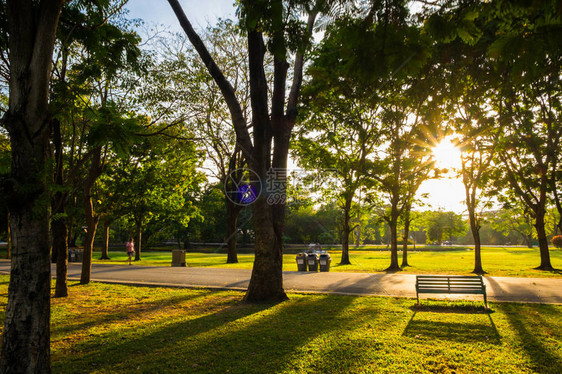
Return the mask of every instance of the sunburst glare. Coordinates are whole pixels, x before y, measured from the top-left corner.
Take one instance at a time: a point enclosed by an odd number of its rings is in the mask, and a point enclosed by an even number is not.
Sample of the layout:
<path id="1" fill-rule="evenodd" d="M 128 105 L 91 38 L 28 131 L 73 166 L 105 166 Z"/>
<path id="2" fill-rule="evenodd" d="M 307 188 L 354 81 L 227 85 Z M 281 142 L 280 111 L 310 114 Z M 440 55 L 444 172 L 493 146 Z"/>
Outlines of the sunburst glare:
<path id="1" fill-rule="evenodd" d="M 461 166 L 461 153 L 459 148 L 454 144 L 453 137 L 449 136 L 441 140 L 441 142 L 435 146 L 432 150 L 433 156 L 436 161 L 436 165 L 438 168 L 451 169 L 459 169 Z"/>

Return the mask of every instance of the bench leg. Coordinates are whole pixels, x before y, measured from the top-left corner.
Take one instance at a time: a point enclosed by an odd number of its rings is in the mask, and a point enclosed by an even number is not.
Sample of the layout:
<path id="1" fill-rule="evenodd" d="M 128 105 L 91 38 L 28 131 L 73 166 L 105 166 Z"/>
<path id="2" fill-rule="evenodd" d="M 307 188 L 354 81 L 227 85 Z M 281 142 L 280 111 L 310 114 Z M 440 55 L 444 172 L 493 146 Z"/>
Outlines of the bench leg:
<path id="1" fill-rule="evenodd" d="M 419 305 L 419 295 L 420 294 L 416 293 L 417 301 L 417 305 Z"/>
<path id="2" fill-rule="evenodd" d="M 486 293 L 483 294 L 484 298 L 484 299 L 486 310 L 490 310 L 489 309 L 487 302 L 487 297 Z"/>

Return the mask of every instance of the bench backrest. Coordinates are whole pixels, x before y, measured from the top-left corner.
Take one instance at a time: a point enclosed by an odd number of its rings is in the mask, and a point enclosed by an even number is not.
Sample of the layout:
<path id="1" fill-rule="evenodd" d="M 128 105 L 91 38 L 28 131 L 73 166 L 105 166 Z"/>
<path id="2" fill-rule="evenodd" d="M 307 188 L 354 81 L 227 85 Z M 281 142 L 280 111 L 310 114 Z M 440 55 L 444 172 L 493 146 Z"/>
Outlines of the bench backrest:
<path id="1" fill-rule="evenodd" d="M 481 290 L 485 289 L 485 285 L 481 276 L 426 276 L 420 275 L 416 277 L 416 289 L 421 290 L 430 290 L 441 291 L 445 293 L 451 293 Z"/>

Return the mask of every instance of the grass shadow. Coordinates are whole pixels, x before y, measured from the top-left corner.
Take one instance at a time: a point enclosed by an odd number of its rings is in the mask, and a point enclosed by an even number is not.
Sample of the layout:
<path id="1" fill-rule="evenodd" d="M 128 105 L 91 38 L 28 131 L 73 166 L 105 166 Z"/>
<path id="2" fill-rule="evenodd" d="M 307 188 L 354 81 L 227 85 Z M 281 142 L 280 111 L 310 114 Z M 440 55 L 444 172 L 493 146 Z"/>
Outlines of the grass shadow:
<path id="1" fill-rule="evenodd" d="M 464 321 L 454 322 L 447 322 L 435 320 L 417 320 L 414 318 L 418 315 L 419 311 L 415 311 L 407 325 L 402 335 L 407 337 L 419 339 L 425 339 L 430 341 L 437 340 L 453 341 L 458 343 L 483 342 L 496 345 L 501 345 L 501 337 L 490 315 L 488 314 L 491 323 L 469 322 Z"/>
<path id="2" fill-rule="evenodd" d="M 405 336 L 419 338 L 424 338 L 428 340 L 445 340 L 454 341 L 459 343 L 478 342 L 484 342 L 497 345 L 501 344 L 501 339 L 497 331 L 494 326 L 490 326 L 486 324 L 474 323 L 457 323 L 434 321 L 414 321 L 409 323 L 403 334 Z"/>
<path id="3" fill-rule="evenodd" d="M 68 324 L 63 328 L 56 329 L 53 338 L 58 335 L 63 336 L 69 335 L 80 331 L 84 331 L 94 327 L 103 326 L 129 318 L 129 315 L 140 316 L 157 312 L 164 307 L 186 301 L 192 301 L 198 298 L 203 298 L 212 292 L 210 290 L 198 295 L 188 294 L 184 295 L 168 297 L 163 301 L 161 300 L 149 303 L 145 303 L 125 304 L 117 306 L 111 306 L 111 312 L 105 313 L 91 314 L 86 310 L 77 312 L 73 317 L 75 323 Z M 120 297 L 117 295 L 108 293 L 107 297 Z M 81 284 L 78 283 L 70 285 L 71 287 L 76 286 Z M 56 325 L 56 319 L 52 322 Z M 60 302 L 62 303 L 64 299 L 63 297 Z M 69 295 L 70 299 L 73 296 Z"/>
<path id="4" fill-rule="evenodd" d="M 53 370 L 65 368 L 64 373 L 81 372 L 87 369 L 103 372 L 108 371 L 126 372 L 141 366 L 145 372 L 157 372 L 165 366 L 169 372 L 227 372 L 235 368 L 246 368 L 248 372 L 273 372 L 287 365 L 292 355 L 310 340 L 342 323 L 341 319 L 334 316 L 343 316 L 344 322 L 353 325 L 353 318 L 344 314 L 344 309 L 354 301 L 354 297 L 344 297 L 335 305 L 330 297 L 318 297 L 313 299 L 297 299 L 278 304 L 244 304 L 240 302 L 232 302 L 219 309 L 192 319 L 187 315 L 179 320 L 170 322 L 155 330 L 131 329 L 124 331 L 112 331 L 106 336 L 88 339 L 72 347 L 72 352 L 57 353 L 58 359 L 54 359 Z M 228 357 L 217 357 L 218 352 L 227 352 Z M 99 357 L 107 358 L 104 362 L 99 362 Z"/>
<path id="5" fill-rule="evenodd" d="M 524 308 L 532 313 L 524 313 L 521 306 L 514 304 L 498 304 L 498 308 L 505 314 L 508 321 L 521 340 L 522 346 L 531 361 L 533 370 L 543 373 L 562 373 L 562 351 L 550 349 L 543 341 L 546 338 L 543 336 L 542 330 L 551 328 L 551 323 L 546 322 L 543 318 L 545 314 L 559 316 L 560 312 L 551 305 L 545 304 L 526 304 Z"/>
<path id="6" fill-rule="evenodd" d="M 409 309 L 415 312 L 447 313 L 468 314 L 487 314 L 494 313 L 494 311 L 490 309 L 486 309 L 484 305 L 480 306 L 471 305 L 467 304 L 460 304 L 456 303 L 456 304 L 445 305 L 441 304 L 416 304 L 412 305 Z"/>
<path id="7" fill-rule="evenodd" d="M 501 337 L 491 316 L 494 311 L 486 308 L 482 305 L 477 306 L 469 302 L 456 302 L 452 304 L 446 304 L 442 302 L 432 302 L 424 304 L 415 304 L 408 308 L 414 312 L 407 325 L 402 335 L 419 339 L 421 338 L 430 340 L 435 339 L 452 341 L 460 343 L 467 342 L 484 342 L 496 345 L 501 345 Z M 440 320 L 444 318 L 435 317 L 440 314 L 453 314 L 458 315 L 458 322 L 450 322 L 451 318 L 445 317 L 446 321 Z M 484 316 L 488 317 L 482 320 Z"/>

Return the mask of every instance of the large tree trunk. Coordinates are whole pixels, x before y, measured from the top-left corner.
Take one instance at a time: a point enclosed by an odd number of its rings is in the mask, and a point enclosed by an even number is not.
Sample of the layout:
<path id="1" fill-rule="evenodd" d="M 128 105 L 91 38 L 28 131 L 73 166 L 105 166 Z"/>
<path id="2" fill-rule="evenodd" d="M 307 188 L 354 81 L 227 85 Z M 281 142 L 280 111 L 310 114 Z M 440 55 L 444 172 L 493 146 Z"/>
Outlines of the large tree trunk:
<path id="1" fill-rule="evenodd" d="M 13 243 L 10 279 L 0 362 L 0 373 L 50 373 L 50 258 L 49 212 L 50 198 L 46 187 L 48 175 L 52 174 L 48 168 L 50 124 L 48 109 L 49 82 L 56 29 L 63 2 L 59 0 L 37 2 L 29 0 L 8 0 L 6 4 L 8 25 L 10 77 L 9 86 L 9 107 L 2 121 L 8 131 L 11 142 L 12 161 L 11 176 L 6 190 L 10 213 Z"/>
<path id="2" fill-rule="evenodd" d="M 269 200 L 269 193 L 285 197 L 286 187 L 286 160 L 288 148 L 288 138 L 284 142 L 285 130 L 279 127 L 284 125 L 280 119 L 279 106 L 285 104 L 278 101 L 280 96 L 279 89 L 284 89 L 276 84 L 282 77 L 284 72 L 280 69 L 277 58 L 275 62 L 275 79 L 272 103 L 274 109 L 270 120 L 268 105 L 268 86 L 263 67 L 264 61 L 265 47 L 262 34 L 255 30 L 250 30 L 248 34 L 250 81 L 252 113 L 252 121 L 254 132 L 254 148 L 253 157 L 248 159 L 250 166 L 257 174 L 265 184 L 254 186 L 261 190 L 264 185 L 276 187 L 273 191 L 264 191 L 252 205 L 253 220 L 255 236 L 255 258 L 250 283 L 244 299 L 247 302 L 266 301 L 279 301 L 287 299 L 283 287 L 282 264 L 284 216 L 284 203 L 275 198 Z M 275 127 L 275 147 L 272 166 L 271 157 L 272 127 Z M 276 173 L 267 175 L 271 165 Z"/>
<path id="3" fill-rule="evenodd" d="M 282 301 L 288 299 L 283 289 L 282 260 L 283 247 L 281 239 L 275 232 L 273 221 L 274 217 L 272 205 L 268 204 L 266 198 L 262 195 L 252 206 L 253 218 L 255 233 L 255 258 L 250 283 L 244 299 L 247 302 L 257 302 L 266 300 L 275 301 Z"/>
<path id="4" fill-rule="evenodd" d="M 535 227 L 537 232 L 541 261 L 540 266 L 535 269 L 543 270 L 553 270 L 551 263 L 548 245 L 548 241 L 545 229 L 545 211 L 543 207 L 538 207 L 535 211 Z"/>
<path id="5" fill-rule="evenodd" d="M 44 177 L 47 173 L 44 169 L 42 173 L 37 173 L 38 178 L 28 178 L 21 186 L 33 187 L 34 191 L 30 196 L 23 191 L 14 191 L 20 200 L 20 207 L 10 206 L 14 244 L 11 263 L 11 272 L 0 365 L 0 373 L 24 373 L 29 372 L 46 373 L 50 372 L 50 355 L 49 351 L 50 329 L 50 261 L 49 257 L 50 245 L 48 214 L 37 214 L 37 206 L 48 206 Z M 18 170 L 24 164 L 31 170 L 36 169 L 40 157 L 33 157 L 30 153 L 18 154 L 19 147 L 12 147 L 14 157 L 20 165 L 13 170 Z M 38 191 L 42 186 L 44 191 Z"/>
<path id="6" fill-rule="evenodd" d="M 83 188 L 84 209 L 86 224 L 86 236 L 84 242 L 82 272 L 80 282 L 82 284 L 87 284 L 90 282 L 91 274 L 91 266 L 95 235 L 99 221 L 99 217 L 95 213 L 93 203 L 92 193 L 95 182 L 102 170 L 101 161 L 101 148 L 99 146 L 93 150 L 91 164 Z"/>

